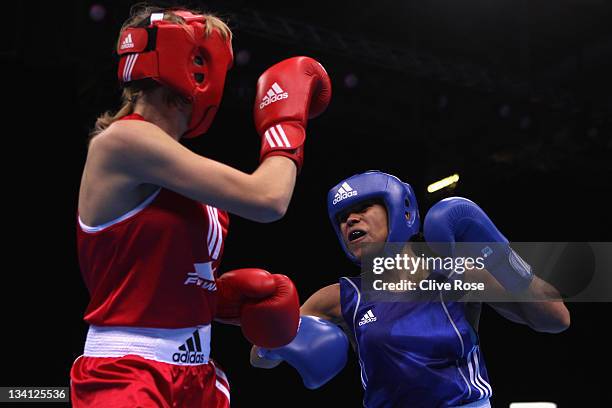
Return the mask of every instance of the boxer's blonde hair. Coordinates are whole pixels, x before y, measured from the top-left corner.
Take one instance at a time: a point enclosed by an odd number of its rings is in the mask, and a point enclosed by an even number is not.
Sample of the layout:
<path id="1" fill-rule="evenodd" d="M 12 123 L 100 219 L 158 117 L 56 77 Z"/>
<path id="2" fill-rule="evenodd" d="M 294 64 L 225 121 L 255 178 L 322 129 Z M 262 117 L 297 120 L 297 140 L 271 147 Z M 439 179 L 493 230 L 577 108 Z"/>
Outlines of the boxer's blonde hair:
<path id="1" fill-rule="evenodd" d="M 224 21 L 212 14 L 193 9 L 181 8 L 165 9 L 148 5 L 145 3 L 140 3 L 133 6 L 130 12 L 130 16 L 124 23 L 121 28 L 117 42 L 118 47 L 122 32 L 126 29 L 134 27 L 147 27 L 151 14 L 161 12 L 165 13 L 163 19 L 178 24 L 186 25 L 186 21 L 178 15 L 173 13 L 174 10 L 179 11 L 185 11 L 204 16 L 206 29 L 205 34 L 207 36 L 215 30 L 225 39 L 231 41 L 232 37 L 232 32 L 228 26 Z M 95 123 L 94 128 L 90 133 L 90 139 L 103 131 L 116 121 L 127 115 L 134 113 L 134 107 L 138 98 L 148 91 L 163 86 L 152 80 L 146 79 L 131 84 L 123 88 L 121 99 L 121 106 L 116 112 L 106 111 L 98 117 Z M 165 102 L 170 106 L 175 106 L 186 102 L 184 97 L 165 87 Z"/>

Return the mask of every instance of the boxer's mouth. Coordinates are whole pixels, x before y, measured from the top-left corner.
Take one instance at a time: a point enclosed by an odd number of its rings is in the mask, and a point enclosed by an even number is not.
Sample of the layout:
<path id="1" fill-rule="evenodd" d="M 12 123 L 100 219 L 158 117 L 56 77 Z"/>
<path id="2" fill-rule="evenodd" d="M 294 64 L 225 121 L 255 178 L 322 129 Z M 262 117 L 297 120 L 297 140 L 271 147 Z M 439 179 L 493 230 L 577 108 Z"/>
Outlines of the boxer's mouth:
<path id="1" fill-rule="evenodd" d="M 366 232 L 362 230 L 357 230 L 359 229 L 351 231 L 348 235 L 348 238 L 349 242 L 352 242 L 357 240 L 361 238 L 366 235 Z"/>

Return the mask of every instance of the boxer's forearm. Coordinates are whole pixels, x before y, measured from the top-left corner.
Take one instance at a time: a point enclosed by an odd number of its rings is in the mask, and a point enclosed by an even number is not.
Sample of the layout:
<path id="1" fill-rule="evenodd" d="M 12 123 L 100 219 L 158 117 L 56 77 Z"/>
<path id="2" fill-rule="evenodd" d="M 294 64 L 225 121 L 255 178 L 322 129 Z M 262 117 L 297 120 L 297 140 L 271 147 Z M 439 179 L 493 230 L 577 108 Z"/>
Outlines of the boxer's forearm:
<path id="1" fill-rule="evenodd" d="M 518 303 L 525 317 L 530 323 L 529 325 L 535 330 L 543 332 L 557 333 L 563 331 L 569 327 L 570 323 L 570 315 L 562 300 L 546 300 L 548 301 L 525 302 Z M 555 288 L 540 278 L 535 277 L 528 290 L 531 296 L 536 299 L 561 299 L 561 296 Z"/>
<path id="2" fill-rule="evenodd" d="M 543 300 L 546 299 L 560 299 L 560 295 L 556 289 L 546 282 L 537 277 L 535 277 L 528 289 L 528 296 L 534 299 L 544 299 L 540 301 L 526 302 L 494 302 L 488 303 L 500 314 L 512 321 L 524 324 L 539 332 L 556 333 L 562 332 L 568 328 L 570 324 L 570 315 L 562 300 Z"/>

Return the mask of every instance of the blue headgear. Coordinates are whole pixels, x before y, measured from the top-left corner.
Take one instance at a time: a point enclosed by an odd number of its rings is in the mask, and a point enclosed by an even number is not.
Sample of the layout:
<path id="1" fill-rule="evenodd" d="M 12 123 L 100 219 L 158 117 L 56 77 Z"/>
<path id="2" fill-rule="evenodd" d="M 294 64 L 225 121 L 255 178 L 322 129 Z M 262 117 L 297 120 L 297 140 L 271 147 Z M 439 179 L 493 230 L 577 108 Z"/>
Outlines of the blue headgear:
<path id="1" fill-rule="evenodd" d="M 342 181 L 331 189 L 328 193 L 327 200 L 328 214 L 334 229 L 347 256 L 355 263 L 359 263 L 358 259 L 349 251 L 344 241 L 337 218 L 338 214 L 350 207 L 369 199 L 382 199 L 387 209 L 388 221 L 388 234 L 386 242 L 406 242 L 414 235 L 418 233 L 420 228 L 420 221 L 416 197 L 410 185 L 389 174 L 374 170 L 352 176 Z"/>

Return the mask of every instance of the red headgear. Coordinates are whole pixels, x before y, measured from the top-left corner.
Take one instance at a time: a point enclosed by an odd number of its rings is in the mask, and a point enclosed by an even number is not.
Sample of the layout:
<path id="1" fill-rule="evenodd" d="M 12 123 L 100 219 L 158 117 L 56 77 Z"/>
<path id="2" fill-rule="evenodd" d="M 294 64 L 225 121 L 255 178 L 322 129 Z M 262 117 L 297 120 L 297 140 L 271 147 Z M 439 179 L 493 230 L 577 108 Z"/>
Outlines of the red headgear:
<path id="1" fill-rule="evenodd" d="M 192 111 L 189 127 L 184 136 L 188 138 L 193 138 L 206 132 L 210 126 L 220 103 L 223 91 L 226 74 L 233 62 L 233 56 L 230 39 L 224 39 L 217 30 L 212 30 L 209 36 L 205 35 L 206 21 L 204 16 L 180 10 L 170 11 L 186 20 L 186 25 L 171 22 L 163 20 L 163 13 L 152 13 L 150 19 L 150 25 L 145 28 L 127 28 L 122 32 L 118 46 L 118 53 L 120 57 L 118 72 L 119 81 L 123 85 L 133 81 L 149 78 L 176 91 L 192 103 Z"/>

